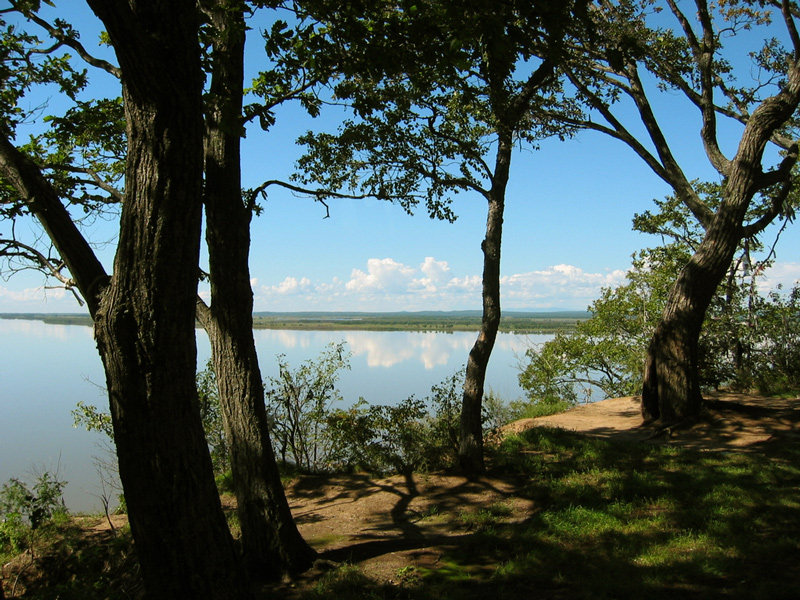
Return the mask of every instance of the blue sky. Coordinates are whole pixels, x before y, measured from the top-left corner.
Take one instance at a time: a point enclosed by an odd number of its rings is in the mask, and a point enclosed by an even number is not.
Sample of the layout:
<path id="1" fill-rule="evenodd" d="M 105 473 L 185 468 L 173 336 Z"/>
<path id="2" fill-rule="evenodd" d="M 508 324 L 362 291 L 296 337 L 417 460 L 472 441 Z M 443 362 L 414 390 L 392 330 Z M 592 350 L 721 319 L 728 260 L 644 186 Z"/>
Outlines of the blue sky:
<path id="1" fill-rule="evenodd" d="M 474 193 L 456 196 L 453 207 L 459 218 L 454 224 L 432 221 L 423 213 L 409 217 L 399 206 L 371 200 L 332 200 L 328 219 L 322 206 L 278 188 L 272 188 L 262 214 L 253 220 L 251 272 L 256 311 L 328 310 L 333 311 L 441 310 L 480 309 L 481 243 L 484 234 L 486 203 Z M 514 156 L 504 224 L 501 295 L 504 309 L 585 309 L 599 294 L 601 289 L 622 282 L 632 254 L 643 247 L 658 244 L 658 239 L 631 231 L 632 215 L 652 208 L 653 198 L 662 198 L 671 191 L 625 145 L 595 133 L 585 131 L 567 142 L 547 141 L 536 151 L 523 147 Z M 287 178 L 300 151 L 293 141 L 307 129 L 335 128 L 340 113 L 331 111 L 316 119 L 308 118 L 297 105 L 281 108 L 276 125 L 267 133 L 251 127 L 243 144 L 243 185 L 253 187 L 268 179 Z M 0 282 L 0 312 L 81 312 L 72 294 L 60 289 L 47 289 L 40 274 L 20 273 Z M 702 151 L 697 117 L 674 94 L 656 98 L 676 151 L 690 177 L 717 179 Z M 800 278 L 800 236 L 794 224 L 783 235 L 777 251 L 778 262 L 761 285 L 790 284 Z M 76 23 L 83 33 L 83 43 L 94 51 L 99 27 L 82 3 L 63 2 L 58 15 Z M 98 243 L 113 239 L 115 223 L 99 223 L 88 234 Z M 256 31 L 251 31 L 249 62 L 253 68 L 261 45 Z M 114 94 L 106 80 L 86 92 L 95 96 Z M 113 254 L 113 242 L 98 250 L 110 271 Z M 724 149 L 730 157 L 735 149 L 736 130 L 732 127 Z M 763 239 L 770 242 L 775 234 L 767 233 Z M 57 108 L 57 99 L 51 98 L 50 107 Z"/>

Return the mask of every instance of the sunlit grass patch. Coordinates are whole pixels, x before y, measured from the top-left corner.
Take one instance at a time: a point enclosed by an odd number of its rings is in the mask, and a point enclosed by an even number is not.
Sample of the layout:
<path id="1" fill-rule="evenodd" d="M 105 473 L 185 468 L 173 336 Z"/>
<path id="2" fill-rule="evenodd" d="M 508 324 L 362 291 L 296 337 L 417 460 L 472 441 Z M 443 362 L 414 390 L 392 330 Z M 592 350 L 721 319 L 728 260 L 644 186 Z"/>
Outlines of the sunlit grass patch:
<path id="1" fill-rule="evenodd" d="M 508 547 L 514 550 L 500 560 L 493 576 L 498 585 L 523 585 L 565 588 L 565 596 L 608 598 L 639 597 L 643 594 L 658 598 L 722 594 L 731 597 L 800 597 L 800 578 L 788 574 L 800 575 L 800 447 L 777 447 L 775 455 L 755 452 L 700 452 L 668 446 L 606 442 L 561 431 L 536 428 L 497 448 L 497 462 L 503 470 L 525 478 L 525 492 L 539 508 L 523 526 L 515 527 Z M 776 596 L 777 584 L 758 575 L 766 572 L 779 573 L 776 579 L 784 582 L 784 589 Z"/>

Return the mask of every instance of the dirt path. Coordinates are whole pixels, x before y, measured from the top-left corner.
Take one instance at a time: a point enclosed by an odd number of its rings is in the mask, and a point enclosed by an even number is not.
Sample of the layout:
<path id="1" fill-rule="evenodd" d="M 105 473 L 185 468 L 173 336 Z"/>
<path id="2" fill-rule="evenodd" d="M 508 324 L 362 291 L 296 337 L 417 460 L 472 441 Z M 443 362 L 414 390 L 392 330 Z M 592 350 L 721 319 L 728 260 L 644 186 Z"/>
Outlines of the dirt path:
<path id="1" fill-rule="evenodd" d="M 610 399 L 577 407 L 567 412 L 547 417 L 520 420 L 508 426 L 505 431 L 514 432 L 537 426 L 557 427 L 599 437 L 679 445 L 704 450 L 723 450 L 744 449 L 752 445 L 786 437 L 797 437 L 800 420 L 800 401 L 796 398 L 766 398 L 755 395 L 715 393 L 706 396 L 708 406 L 699 420 L 691 426 L 679 426 L 663 429 L 642 426 L 642 422 L 638 398 L 632 397 Z"/>
<path id="2" fill-rule="evenodd" d="M 437 475 L 398 476 L 378 480 L 362 474 L 332 477 L 301 478 L 286 491 L 300 530 L 325 560 L 338 562 L 348 561 L 359 565 L 368 577 L 397 585 L 417 567 L 436 568 L 444 551 L 457 546 L 472 530 L 477 512 L 502 507 L 512 519 L 524 519 L 534 507 L 527 501 L 515 495 L 515 481 L 487 477 L 473 482 L 460 477 Z M 760 444 L 785 438 L 800 439 L 800 400 L 765 398 L 743 395 L 718 394 L 709 396 L 710 406 L 694 426 L 660 431 L 643 426 L 637 398 L 617 398 L 581 406 L 562 414 L 518 421 L 506 427 L 505 432 L 512 433 L 539 426 L 557 427 L 604 438 L 680 445 L 708 451 L 744 451 Z M 316 578 L 320 573 L 311 572 L 305 580 Z"/>

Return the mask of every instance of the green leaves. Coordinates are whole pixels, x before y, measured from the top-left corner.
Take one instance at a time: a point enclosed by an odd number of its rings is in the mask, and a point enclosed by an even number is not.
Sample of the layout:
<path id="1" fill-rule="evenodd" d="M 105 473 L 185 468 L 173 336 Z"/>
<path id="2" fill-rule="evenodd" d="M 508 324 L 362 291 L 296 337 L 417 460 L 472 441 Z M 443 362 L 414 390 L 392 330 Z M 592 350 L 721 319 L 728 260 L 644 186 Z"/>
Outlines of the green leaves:
<path id="1" fill-rule="evenodd" d="M 73 67 L 70 55 L 65 53 L 50 53 L 39 38 L 20 30 L 15 25 L 7 23 L 0 14 L 0 133 L 11 137 L 19 124 L 34 118 L 41 110 L 41 106 L 38 102 L 27 103 L 23 100 L 38 86 L 55 85 L 58 91 L 73 99 L 87 84 L 86 71 Z M 64 35 L 74 35 L 73 31 L 64 23 L 60 21 L 59 26 Z M 27 8 L 38 8 L 38 1 Z"/>
<path id="2" fill-rule="evenodd" d="M 543 63 L 559 51 L 575 3 L 532 3 L 515 1 L 489 7 L 483 3 L 371 3 L 357 8 L 320 2 L 305 3 L 308 13 L 328 26 L 319 32 L 329 41 L 330 54 L 326 57 L 335 70 L 334 95 L 351 106 L 355 116 L 340 127 L 337 133 L 306 134 L 298 141 L 307 148 L 295 180 L 307 185 L 396 201 L 410 213 L 423 203 L 430 217 L 454 220 L 450 205 L 454 195 L 468 190 L 487 197 L 502 176 L 490 158 L 501 136 L 533 145 L 545 136 L 569 134 L 569 127 L 551 118 L 556 112 L 575 110 L 572 104 L 564 103 L 558 80 Z"/>
<path id="3" fill-rule="evenodd" d="M 329 344 L 316 360 L 309 360 L 293 371 L 283 355 L 278 355 L 279 376 L 267 378 L 265 397 L 273 442 L 276 447 L 276 452 L 284 463 L 290 460 L 298 468 L 305 471 L 322 471 L 328 464 L 332 444 L 330 436 L 326 434 L 324 422 L 333 404 L 341 399 L 336 383 L 341 369 L 349 369 L 349 353 L 345 352 L 343 343 Z"/>

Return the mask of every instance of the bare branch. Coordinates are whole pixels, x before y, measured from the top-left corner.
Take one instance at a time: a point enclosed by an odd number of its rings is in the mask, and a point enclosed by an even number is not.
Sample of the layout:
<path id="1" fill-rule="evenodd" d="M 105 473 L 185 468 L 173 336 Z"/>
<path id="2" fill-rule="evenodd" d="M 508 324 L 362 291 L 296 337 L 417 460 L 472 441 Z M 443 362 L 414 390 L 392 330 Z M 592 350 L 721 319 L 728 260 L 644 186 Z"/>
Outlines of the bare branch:
<path id="1" fill-rule="evenodd" d="M 709 13 L 706 0 L 695 0 L 697 8 L 697 14 L 702 30 L 702 44 L 697 38 L 687 18 L 678 7 L 675 0 L 667 0 L 671 10 L 681 24 L 694 56 L 694 61 L 699 72 L 701 89 L 699 106 L 701 110 L 703 122 L 701 133 L 707 156 L 716 170 L 723 176 L 727 176 L 730 168 L 730 162 L 721 151 L 719 145 L 717 137 L 717 112 L 714 100 L 715 75 L 714 68 L 714 54 L 717 46 L 711 17 Z"/>
<path id="2" fill-rule="evenodd" d="M 625 75 L 630 82 L 629 94 L 637 106 L 641 118 L 660 157 L 654 156 L 616 117 L 607 103 L 590 90 L 575 74 L 568 70 L 567 75 L 570 80 L 587 100 L 592 108 L 598 111 L 611 127 L 607 127 L 588 120 L 572 120 L 575 125 L 607 134 L 625 143 L 651 168 L 655 174 L 675 189 L 676 193 L 702 224 L 707 224 L 713 216 L 710 210 L 703 203 L 675 160 L 652 112 L 634 67 Z"/>
<path id="3" fill-rule="evenodd" d="M 794 13 L 791 5 L 792 3 L 787 0 L 783 0 L 781 4 L 781 10 L 794 50 L 794 60 L 796 61 L 800 60 L 800 34 L 798 34 L 797 28 L 793 18 L 796 16 L 796 8 Z"/>
<path id="4" fill-rule="evenodd" d="M 83 45 L 74 38 L 67 36 L 60 30 L 34 13 L 24 8 L 20 8 L 17 2 L 12 0 L 12 6 L 27 18 L 47 31 L 48 33 L 57 43 L 46 52 L 51 52 L 63 45 L 68 47 L 75 51 L 83 60 L 92 66 L 104 70 L 118 79 L 120 76 L 120 70 L 110 63 L 102 59 L 97 58 L 93 56 L 85 49 Z"/>
<path id="5" fill-rule="evenodd" d="M 96 171 L 91 169 L 64 165 L 45 165 L 42 167 L 46 169 L 61 170 L 72 173 L 81 173 L 90 176 L 92 180 L 79 180 L 79 183 L 85 183 L 96 186 L 111 195 L 116 202 L 121 203 L 124 199 L 124 193 L 101 178 Z"/>
<path id="6" fill-rule="evenodd" d="M 791 177 L 791 172 L 798 160 L 798 147 L 795 143 L 792 149 L 783 160 L 779 168 L 764 175 L 761 182 L 764 188 L 782 181 L 783 184 L 778 192 L 772 197 L 770 206 L 767 210 L 759 219 L 743 228 L 743 237 L 748 238 L 755 236 L 762 231 L 778 216 L 784 212 L 786 200 L 789 194 L 794 188 L 796 182 L 795 178 Z"/>
<path id="7" fill-rule="evenodd" d="M 61 282 L 64 286 L 59 286 L 72 292 L 79 304 L 83 306 L 84 302 L 76 290 L 76 282 L 71 278 L 61 273 L 67 265 L 62 261 L 56 263 L 35 248 L 16 240 L 0 238 L 0 256 L 19 258 L 31 262 L 32 266 L 27 268 L 39 270 Z"/>

